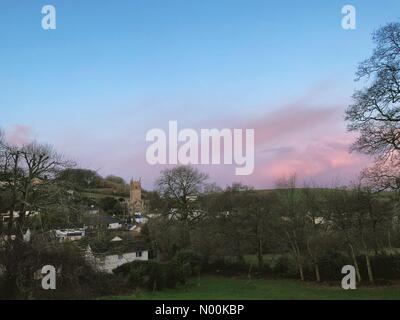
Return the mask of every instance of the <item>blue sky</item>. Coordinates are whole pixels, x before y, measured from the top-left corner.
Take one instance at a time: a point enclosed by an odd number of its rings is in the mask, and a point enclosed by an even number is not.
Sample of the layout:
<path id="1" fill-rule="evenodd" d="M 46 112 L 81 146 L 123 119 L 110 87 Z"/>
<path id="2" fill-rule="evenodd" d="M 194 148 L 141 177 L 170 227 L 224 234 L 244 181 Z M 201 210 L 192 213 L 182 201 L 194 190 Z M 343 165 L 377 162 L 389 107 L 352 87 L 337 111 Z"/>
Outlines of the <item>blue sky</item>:
<path id="1" fill-rule="evenodd" d="M 144 156 L 145 135 L 147 130 L 156 127 L 166 127 L 168 120 L 176 120 L 184 126 L 228 126 L 239 121 L 255 121 L 281 109 L 286 105 L 305 100 L 308 107 L 319 109 L 334 106 L 345 108 L 355 87 L 353 80 L 357 64 L 372 52 L 371 32 L 385 23 L 398 20 L 400 13 L 400 2 L 395 0 L 367 1 L 305 1 L 229 0 L 175 1 L 171 0 L 91 1 L 23 1 L 1 0 L 0 5 L 0 126 L 12 133 L 19 126 L 27 127 L 30 136 L 52 144 L 78 161 L 81 165 L 99 169 L 102 174 L 115 173 L 125 177 L 143 175 L 150 188 L 154 177 L 133 160 Z M 57 12 L 57 30 L 44 31 L 41 27 L 41 7 L 47 4 L 55 5 Z M 341 29 L 341 7 L 351 3 L 357 10 L 357 29 L 349 31 Z M 261 187 L 270 185 L 272 177 L 267 175 L 266 181 L 248 180 Z M 220 183 L 230 183 L 235 177 L 219 173 Z M 344 126 L 336 120 L 336 133 L 339 137 Z M 262 168 L 267 168 L 269 163 L 263 160 Z M 109 159 L 111 153 L 119 159 Z"/>

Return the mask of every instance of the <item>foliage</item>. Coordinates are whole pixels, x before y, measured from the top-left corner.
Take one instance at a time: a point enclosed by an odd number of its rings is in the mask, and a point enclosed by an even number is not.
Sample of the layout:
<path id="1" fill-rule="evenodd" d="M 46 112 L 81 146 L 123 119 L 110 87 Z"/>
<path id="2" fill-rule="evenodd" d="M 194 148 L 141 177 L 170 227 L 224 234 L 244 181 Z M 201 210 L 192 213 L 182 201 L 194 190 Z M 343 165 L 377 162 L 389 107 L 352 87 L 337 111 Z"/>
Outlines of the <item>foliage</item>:
<path id="1" fill-rule="evenodd" d="M 173 288 L 180 282 L 184 282 L 183 275 L 179 272 L 179 268 L 173 262 L 163 263 L 152 261 L 133 261 L 133 262 L 122 265 L 113 270 L 113 273 L 117 275 L 121 275 L 128 279 L 129 284 L 135 288 L 145 288 L 149 290 L 161 290 L 164 288 Z"/>

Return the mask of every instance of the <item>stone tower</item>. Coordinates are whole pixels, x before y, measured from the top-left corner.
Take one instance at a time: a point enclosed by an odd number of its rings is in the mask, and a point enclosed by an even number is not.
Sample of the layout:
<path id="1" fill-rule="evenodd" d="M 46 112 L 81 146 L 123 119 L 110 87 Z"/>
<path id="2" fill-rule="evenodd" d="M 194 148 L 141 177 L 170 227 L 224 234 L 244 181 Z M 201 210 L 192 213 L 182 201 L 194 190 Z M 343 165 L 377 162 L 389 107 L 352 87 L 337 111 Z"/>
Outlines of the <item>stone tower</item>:
<path id="1" fill-rule="evenodd" d="M 131 209 L 134 213 L 139 212 L 143 212 L 144 207 L 143 206 L 142 195 L 141 180 L 140 178 L 137 182 L 131 179 L 130 184 L 130 207 Z"/>

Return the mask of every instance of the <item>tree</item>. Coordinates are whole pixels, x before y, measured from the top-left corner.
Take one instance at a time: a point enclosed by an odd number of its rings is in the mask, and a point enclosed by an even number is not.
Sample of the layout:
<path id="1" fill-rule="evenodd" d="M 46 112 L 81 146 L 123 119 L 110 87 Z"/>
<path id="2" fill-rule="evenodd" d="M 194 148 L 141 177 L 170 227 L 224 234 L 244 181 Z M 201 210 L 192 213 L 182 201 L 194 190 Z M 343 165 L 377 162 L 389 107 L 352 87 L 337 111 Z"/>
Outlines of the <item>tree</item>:
<path id="1" fill-rule="evenodd" d="M 277 182 L 277 187 L 282 190 L 279 190 L 279 208 L 281 215 L 281 223 L 279 224 L 282 230 L 283 239 L 287 242 L 289 247 L 296 262 L 300 278 L 303 282 L 304 278 L 304 253 L 306 245 L 305 240 L 306 223 L 307 223 L 306 215 L 304 209 L 301 204 L 301 193 L 299 189 L 297 189 L 296 182 L 296 175 L 293 175 L 288 178 L 284 178 Z"/>
<path id="2" fill-rule="evenodd" d="M 109 175 L 105 177 L 105 180 L 113 183 L 118 184 L 125 185 L 126 183 L 124 179 L 120 177 L 113 175 Z"/>
<path id="3" fill-rule="evenodd" d="M 325 193 L 325 213 L 324 217 L 331 223 L 335 231 L 342 236 L 344 244 L 349 251 L 353 264 L 356 270 L 357 279 L 360 283 L 362 279 L 359 266 L 356 258 L 357 256 L 357 249 L 356 245 L 358 242 L 355 236 L 355 217 L 353 213 L 353 207 L 354 205 L 351 191 L 346 188 L 335 188 Z"/>
<path id="4" fill-rule="evenodd" d="M 204 200 L 204 206 L 208 213 L 208 224 L 212 226 L 214 235 L 213 240 L 218 239 L 219 252 L 222 248 L 222 256 L 232 256 L 236 258 L 237 262 L 244 263 L 244 250 L 245 244 L 249 242 L 249 234 L 254 230 L 247 224 L 249 208 L 251 202 L 250 195 L 252 189 L 246 186 L 235 182 L 232 186 L 228 186 L 223 192 L 211 193 L 206 196 Z"/>
<path id="5" fill-rule="evenodd" d="M 68 168 L 61 171 L 58 175 L 58 179 L 71 184 L 71 186 L 78 188 L 94 188 L 98 187 L 102 179 L 100 175 L 96 172 L 92 170 L 83 169 L 79 168 Z"/>
<path id="6" fill-rule="evenodd" d="M 400 147 L 400 29 L 400 23 L 390 23 L 373 33 L 373 40 L 376 46 L 371 57 L 360 64 L 356 75 L 356 80 L 366 79 L 367 84 L 365 88 L 355 91 L 353 98 L 354 102 L 346 111 L 346 118 L 348 122 L 348 130 L 360 133 L 353 146 L 355 150 L 375 156 L 378 167 L 373 170 L 375 180 L 382 177 L 385 188 L 398 187 L 398 182 L 400 159 L 399 155 Z M 397 168 L 395 172 L 390 168 Z"/>
<path id="7" fill-rule="evenodd" d="M 164 200 L 166 204 L 164 215 L 168 215 L 172 219 L 181 222 L 183 227 L 183 243 L 186 245 L 190 245 L 190 239 L 189 224 L 201 218 L 202 212 L 199 207 L 199 203 L 198 198 L 203 188 L 208 177 L 207 175 L 190 166 L 179 166 L 172 169 L 167 169 L 161 172 L 160 176 L 156 183 L 157 188 L 159 193 Z"/>
<path id="8" fill-rule="evenodd" d="M 122 201 L 120 201 L 113 197 L 104 197 L 99 200 L 99 207 L 104 211 L 109 214 L 114 214 L 120 216 L 124 215 L 124 209 L 122 203 Z"/>
<path id="9" fill-rule="evenodd" d="M 315 188 L 306 187 L 301 190 L 301 201 L 306 217 L 306 227 L 305 238 L 307 251 L 313 265 L 315 273 L 315 278 L 317 282 L 321 282 L 320 268 L 319 259 L 326 247 L 324 247 L 325 241 L 330 235 L 329 226 L 323 216 L 323 210 L 322 199 L 320 190 Z"/>
<path id="10" fill-rule="evenodd" d="M 264 264 L 264 248 L 268 240 L 271 240 L 271 236 L 274 234 L 274 230 L 277 222 L 277 216 L 274 214 L 276 209 L 277 201 L 276 193 L 271 192 L 264 194 L 260 194 L 253 191 L 246 195 L 247 199 L 246 200 L 247 204 L 244 211 L 245 211 L 244 219 L 250 227 L 249 229 L 248 238 L 252 240 L 252 242 L 255 246 L 259 269 L 261 270 Z"/>
<path id="11" fill-rule="evenodd" d="M 52 196 L 56 196 L 60 190 L 55 188 L 58 174 L 67 167 L 72 166 L 71 162 L 67 161 L 50 146 L 40 144 L 33 142 L 27 145 L 20 147 L 12 146 L 3 141 L 1 143 L 2 157 L 1 179 L 6 189 L 11 195 L 11 199 L 9 207 L 9 212 L 19 211 L 19 217 L 15 222 L 11 213 L 8 228 L 10 236 L 14 222 L 17 224 L 16 233 L 17 237 L 22 237 L 22 231 L 24 227 L 25 218 L 34 211 L 38 211 L 44 203 L 39 201 L 44 199 L 40 196 L 46 189 L 46 202 L 54 200 L 50 195 L 52 190 Z"/>
<path id="12" fill-rule="evenodd" d="M 33 212 L 40 212 L 40 214 L 46 214 L 53 210 L 55 205 L 61 208 L 67 209 L 69 204 L 64 200 L 69 200 L 71 196 L 58 182 L 57 177 L 60 172 L 72 164 L 54 151 L 52 147 L 34 142 L 20 147 L 12 146 L 3 139 L 0 142 L 0 176 L 5 194 L 9 195 L 7 208 L 10 213 L 7 229 L 2 231 L 6 236 L 1 248 L 0 249 L 0 264 L 4 266 L 6 279 L 10 286 L 10 290 L 14 291 L 17 285 L 18 269 L 18 259 L 24 259 L 23 244 L 23 238 L 24 230 L 27 224 L 27 219 Z M 19 212 L 19 215 L 15 217 L 13 212 Z M 12 239 L 15 234 L 15 240 Z"/>

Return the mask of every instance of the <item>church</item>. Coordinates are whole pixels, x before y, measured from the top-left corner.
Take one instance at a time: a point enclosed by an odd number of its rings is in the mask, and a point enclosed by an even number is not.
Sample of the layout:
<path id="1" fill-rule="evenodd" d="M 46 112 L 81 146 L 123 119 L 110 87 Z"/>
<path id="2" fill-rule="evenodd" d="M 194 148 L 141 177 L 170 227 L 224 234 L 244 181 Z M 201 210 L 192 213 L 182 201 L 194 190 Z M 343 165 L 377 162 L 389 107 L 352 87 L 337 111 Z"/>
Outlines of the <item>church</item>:
<path id="1" fill-rule="evenodd" d="M 136 214 L 140 213 L 141 214 L 145 212 L 146 210 L 146 203 L 142 198 L 142 194 L 141 179 L 137 180 L 135 180 L 131 179 L 130 184 L 130 195 L 129 206 L 130 212 Z"/>

